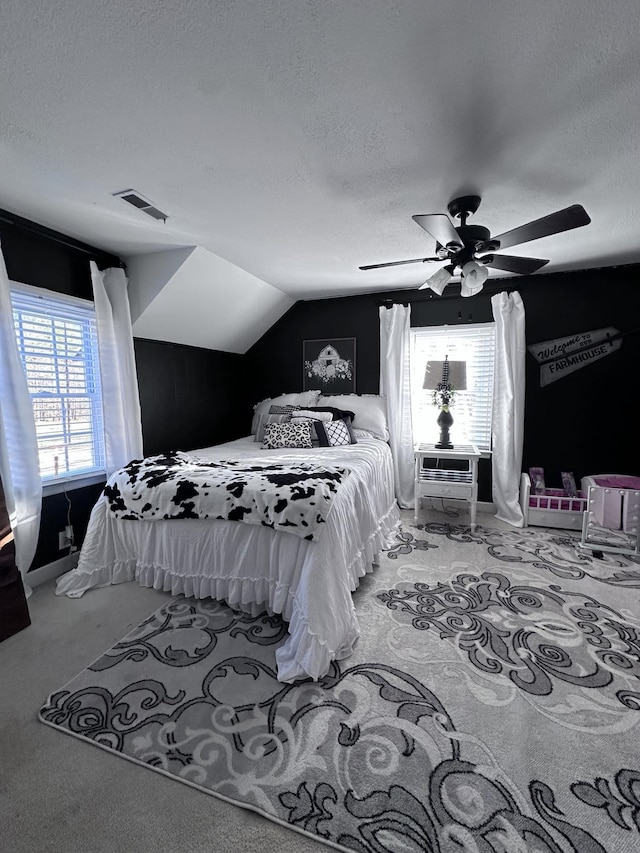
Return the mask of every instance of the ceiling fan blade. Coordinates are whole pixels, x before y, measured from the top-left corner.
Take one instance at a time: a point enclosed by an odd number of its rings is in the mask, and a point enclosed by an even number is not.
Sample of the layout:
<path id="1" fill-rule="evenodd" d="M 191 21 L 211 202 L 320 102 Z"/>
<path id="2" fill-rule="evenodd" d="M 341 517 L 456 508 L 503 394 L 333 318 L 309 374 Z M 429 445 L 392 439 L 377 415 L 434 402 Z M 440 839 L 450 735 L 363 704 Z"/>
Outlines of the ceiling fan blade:
<path id="1" fill-rule="evenodd" d="M 589 224 L 591 220 L 584 208 L 580 205 L 576 204 L 491 238 L 500 243 L 500 249 L 506 248 L 533 240 L 570 230 Z"/>
<path id="2" fill-rule="evenodd" d="M 400 265 L 422 262 L 440 262 L 442 259 L 438 257 L 427 257 L 425 258 L 421 258 L 398 261 L 367 265 L 358 267 L 361 270 L 367 270 Z"/>
<path id="3" fill-rule="evenodd" d="M 502 255 L 486 255 L 478 260 L 484 265 L 493 268 L 524 275 L 531 274 L 549 262 L 549 259 L 543 259 Z"/>
<path id="4" fill-rule="evenodd" d="M 436 240 L 437 243 L 445 247 L 452 243 L 460 247 L 462 246 L 462 242 L 451 221 L 445 214 L 431 214 L 429 215 L 413 215 L 412 219 Z"/>

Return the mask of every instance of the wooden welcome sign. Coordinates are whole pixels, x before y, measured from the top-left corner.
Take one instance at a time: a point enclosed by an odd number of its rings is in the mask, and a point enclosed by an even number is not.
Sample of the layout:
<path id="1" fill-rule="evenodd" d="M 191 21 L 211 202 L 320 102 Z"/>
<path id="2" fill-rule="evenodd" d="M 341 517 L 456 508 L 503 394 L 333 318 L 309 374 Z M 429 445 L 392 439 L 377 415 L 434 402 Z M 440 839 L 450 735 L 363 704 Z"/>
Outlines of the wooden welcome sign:
<path id="1" fill-rule="evenodd" d="M 619 330 L 612 326 L 530 345 L 526 348 L 540 364 L 540 385 L 545 386 L 574 372 L 620 349 L 622 342 L 622 336 Z"/>

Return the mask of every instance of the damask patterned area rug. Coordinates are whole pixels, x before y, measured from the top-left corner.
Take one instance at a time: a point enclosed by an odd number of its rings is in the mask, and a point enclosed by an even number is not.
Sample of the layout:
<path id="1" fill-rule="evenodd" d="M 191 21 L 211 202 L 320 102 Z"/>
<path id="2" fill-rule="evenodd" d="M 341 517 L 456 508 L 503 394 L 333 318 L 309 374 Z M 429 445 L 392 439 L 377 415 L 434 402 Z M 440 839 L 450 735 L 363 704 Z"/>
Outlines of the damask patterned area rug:
<path id="1" fill-rule="evenodd" d="M 337 664 L 323 681 L 284 685 L 275 679 L 275 652 L 287 629 L 278 617 L 247 617 L 216 602 L 174 598 L 48 700 L 39 715 L 43 722 L 265 816 L 339 849 L 372 853 L 422 851 L 461 853 L 634 853 L 640 852 L 640 563 L 607 553 L 602 560 L 577 549 L 577 534 L 533 528 L 514 532 L 440 524 L 412 527 L 406 514 L 396 544 L 353 596 L 362 632 L 354 656 Z"/>

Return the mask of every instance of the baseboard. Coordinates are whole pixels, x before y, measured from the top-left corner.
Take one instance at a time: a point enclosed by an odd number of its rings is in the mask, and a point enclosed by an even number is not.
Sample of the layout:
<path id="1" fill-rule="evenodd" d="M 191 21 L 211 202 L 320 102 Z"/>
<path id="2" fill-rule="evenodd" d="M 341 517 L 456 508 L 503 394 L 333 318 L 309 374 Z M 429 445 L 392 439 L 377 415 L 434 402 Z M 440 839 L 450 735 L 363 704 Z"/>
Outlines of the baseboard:
<path id="1" fill-rule="evenodd" d="M 477 501 L 477 511 L 480 512 L 495 514 L 496 510 L 496 505 L 492 502 L 485 502 Z"/>
<path id="2" fill-rule="evenodd" d="M 79 552 L 74 552 L 63 557 L 53 562 L 28 572 L 25 579 L 27 583 L 32 589 L 62 575 L 76 567 L 79 556 Z"/>

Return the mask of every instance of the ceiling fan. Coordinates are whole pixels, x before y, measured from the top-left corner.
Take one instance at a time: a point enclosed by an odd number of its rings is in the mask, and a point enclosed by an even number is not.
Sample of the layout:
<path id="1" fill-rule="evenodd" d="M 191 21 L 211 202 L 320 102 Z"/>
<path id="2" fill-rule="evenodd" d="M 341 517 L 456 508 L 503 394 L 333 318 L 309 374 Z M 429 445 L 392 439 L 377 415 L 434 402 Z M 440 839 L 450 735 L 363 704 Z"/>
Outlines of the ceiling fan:
<path id="1" fill-rule="evenodd" d="M 591 220 L 582 205 L 573 205 L 491 238 L 489 229 L 480 225 L 467 225 L 467 218 L 476 212 L 481 202 L 480 196 L 470 195 L 453 199 L 448 205 L 448 212 L 452 218 L 459 218 L 461 225 L 455 226 L 445 214 L 415 215 L 411 218 L 436 240 L 436 256 L 367 265 L 358 268 L 364 270 L 414 263 L 437 262 L 441 266 L 419 288 L 429 287 L 440 295 L 458 269 L 461 274 L 461 296 L 471 296 L 480 292 L 489 274 L 488 267 L 524 275 L 533 273 L 550 261 L 544 259 L 495 254 L 496 251 L 533 240 L 570 230 L 589 224 Z"/>

